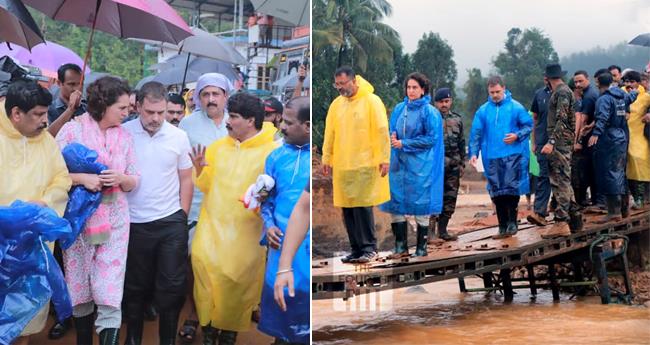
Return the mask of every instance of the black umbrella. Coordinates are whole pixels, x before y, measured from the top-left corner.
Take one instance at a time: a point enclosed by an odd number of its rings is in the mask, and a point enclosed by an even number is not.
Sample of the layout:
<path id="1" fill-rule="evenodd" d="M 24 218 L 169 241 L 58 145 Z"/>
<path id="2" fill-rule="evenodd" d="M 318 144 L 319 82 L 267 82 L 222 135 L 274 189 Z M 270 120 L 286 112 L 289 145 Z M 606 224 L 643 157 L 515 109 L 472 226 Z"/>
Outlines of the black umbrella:
<path id="1" fill-rule="evenodd" d="M 650 33 L 645 33 L 639 35 L 633 39 L 628 43 L 631 45 L 636 45 L 650 47 Z"/>
<path id="2" fill-rule="evenodd" d="M 23 3 L 19 0 L 0 0 L 0 41 L 11 42 L 29 49 L 38 44 L 44 42 L 44 38 L 33 18 Z"/>

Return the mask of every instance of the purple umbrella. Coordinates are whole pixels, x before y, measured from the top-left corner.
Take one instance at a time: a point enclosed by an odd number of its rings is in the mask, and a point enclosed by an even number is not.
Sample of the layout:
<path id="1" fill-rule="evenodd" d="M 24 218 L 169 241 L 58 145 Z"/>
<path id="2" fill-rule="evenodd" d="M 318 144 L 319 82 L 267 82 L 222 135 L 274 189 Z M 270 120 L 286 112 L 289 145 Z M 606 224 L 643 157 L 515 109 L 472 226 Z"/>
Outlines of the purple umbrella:
<path id="1" fill-rule="evenodd" d="M 0 56 L 6 55 L 11 57 L 23 65 L 28 65 L 38 67 L 43 75 L 54 78 L 57 78 L 57 71 L 60 66 L 67 63 L 73 63 L 81 67 L 83 64 L 83 59 L 70 49 L 50 41 L 36 45 L 32 48 L 31 53 L 28 49 L 17 46 L 12 46 L 11 50 L 4 44 L 0 46 Z M 86 68 L 86 73 L 90 72 L 89 68 Z"/>

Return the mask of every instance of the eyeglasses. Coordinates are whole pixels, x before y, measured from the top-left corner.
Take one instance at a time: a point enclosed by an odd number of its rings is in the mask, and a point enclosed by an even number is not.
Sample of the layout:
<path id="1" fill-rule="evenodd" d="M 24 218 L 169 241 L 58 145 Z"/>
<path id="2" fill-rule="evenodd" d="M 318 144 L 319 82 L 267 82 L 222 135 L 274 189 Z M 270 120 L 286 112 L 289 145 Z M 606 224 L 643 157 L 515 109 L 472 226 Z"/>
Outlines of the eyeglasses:
<path id="1" fill-rule="evenodd" d="M 332 84 L 333 87 L 337 89 L 338 89 L 344 86 L 353 80 L 351 79 L 350 79 L 346 81 L 341 83 L 336 82 Z"/>

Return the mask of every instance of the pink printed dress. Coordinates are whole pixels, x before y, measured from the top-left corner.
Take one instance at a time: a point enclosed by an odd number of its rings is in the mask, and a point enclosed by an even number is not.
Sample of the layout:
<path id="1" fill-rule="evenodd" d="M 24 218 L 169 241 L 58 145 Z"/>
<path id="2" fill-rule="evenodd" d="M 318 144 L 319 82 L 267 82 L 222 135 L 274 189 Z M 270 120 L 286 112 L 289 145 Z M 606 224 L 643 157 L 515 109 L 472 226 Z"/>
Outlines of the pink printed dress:
<path id="1" fill-rule="evenodd" d="M 91 216 L 86 225 L 101 222 L 110 224 L 108 241 L 98 245 L 91 244 L 86 228 L 69 249 L 64 252 L 65 279 L 70 293 L 73 306 L 93 301 L 96 305 L 105 305 L 120 308 L 122 299 L 128 247 L 130 222 L 128 205 L 125 192 L 118 188 L 107 199 L 105 195 L 101 209 Z M 136 169 L 133 139 L 126 130 L 119 126 L 107 129 L 105 135 L 101 131 L 97 122 L 87 113 L 64 125 L 56 137 L 56 142 L 61 150 L 70 143 L 76 142 L 98 152 L 99 161 L 112 169 L 120 171 L 127 175 L 138 175 Z"/>

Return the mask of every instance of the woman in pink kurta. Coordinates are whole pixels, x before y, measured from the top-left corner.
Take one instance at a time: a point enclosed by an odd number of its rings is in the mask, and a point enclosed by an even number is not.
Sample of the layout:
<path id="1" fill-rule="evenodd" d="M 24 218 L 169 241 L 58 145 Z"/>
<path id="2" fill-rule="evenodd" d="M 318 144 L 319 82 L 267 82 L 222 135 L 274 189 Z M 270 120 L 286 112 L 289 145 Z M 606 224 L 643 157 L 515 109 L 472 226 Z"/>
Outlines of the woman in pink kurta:
<path id="1" fill-rule="evenodd" d="M 65 277 L 72 301 L 78 344 L 92 344 L 93 315 L 95 304 L 98 308 L 96 326 L 102 344 L 117 344 L 121 319 L 121 309 L 129 236 L 129 212 L 126 193 L 134 188 L 138 179 L 135 163 L 133 140 L 130 134 L 119 125 L 128 114 L 129 96 L 129 86 L 122 80 L 112 77 L 105 77 L 99 79 L 88 87 L 88 112 L 67 123 L 57 135 L 56 140 L 61 150 L 70 143 L 77 142 L 97 152 L 99 161 L 109 168 L 100 174 L 70 174 L 74 184 L 82 185 L 90 191 L 102 191 L 102 203 L 85 225 L 84 230 L 73 245 L 64 254 Z"/>

